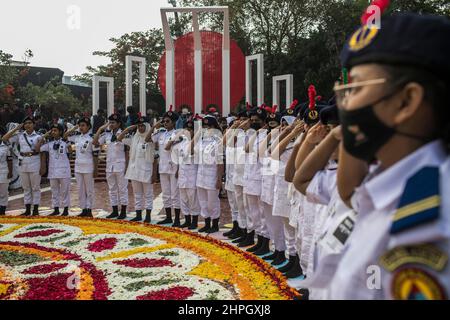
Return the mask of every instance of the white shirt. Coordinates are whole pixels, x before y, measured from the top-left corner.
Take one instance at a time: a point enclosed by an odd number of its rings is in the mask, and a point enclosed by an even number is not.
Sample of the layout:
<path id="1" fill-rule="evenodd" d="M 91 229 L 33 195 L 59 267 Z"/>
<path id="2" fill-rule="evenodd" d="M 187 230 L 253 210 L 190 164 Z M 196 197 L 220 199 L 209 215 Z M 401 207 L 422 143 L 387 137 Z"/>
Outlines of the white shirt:
<path id="1" fill-rule="evenodd" d="M 128 166 L 127 171 L 125 177 L 126 179 L 140 182 L 145 183 L 151 183 L 151 179 L 153 174 L 154 152 L 154 145 L 152 141 L 146 143 L 144 135 L 140 136 L 136 136 L 137 132 L 133 137 L 124 139 L 123 144 L 130 147 L 130 154 Z"/>
<path id="2" fill-rule="evenodd" d="M 126 163 L 125 146 L 123 142 L 118 141 L 112 142 L 111 140 L 114 135 L 113 131 L 108 131 L 103 133 L 99 139 L 99 145 L 107 145 L 106 170 L 107 173 L 120 173 L 125 171 Z M 116 138 L 123 131 L 119 129 L 116 133 Z"/>
<path id="3" fill-rule="evenodd" d="M 170 131 L 161 131 L 153 135 L 152 138 L 153 142 L 158 144 L 159 148 L 159 174 L 176 174 L 178 169 L 172 158 L 172 150 L 166 151 L 165 149 L 169 141 L 175 137 L 177 130 L 172 130 Z"/>
<path id="4" fill-rule="evenodd" d="M 75 173 L 94 173 L 94 157 L 93 153 L 98 150 L 92 143 L 93 139 L 92 135 L 88 134 L 81 134 L 77 135 L 74 135 L 68 138 L 69 141 L 74 143 L 76 148 Z"/>
<path id="5" fill-rule="evenodd" d="M 30 134 L 26 133 L 27 132 L 22 132 L 14 136 L 9 139 L 10 143 L 17 143 L 20 149 L 20 153 L 24 153 L 35 152 L 35 148 L 37 143 L 42 137 L 34 131 Z M 19 155 L 19 159 L 21 163 L 19 171 L 24 172 L 39 172 L 40 168 L 40 154 L 34 156 L 28 157 L 23 157 Z"/>
<path id="6" fill-rule="evenodd" d="M 178 187 L 185 189 L 196 189 L 197 178 L 198 170 L 198 166 L 195 162 L 195 155 L 192 155 L 190 151 L 191 140 L 184 136 L 182 136 L 183 140 L 182 142 L 175 145 L 174 148 L 177 154 L 178 158 L 179 169 L 178 174 Z"/>
<path id="7" fill-rule="evenodd" d="M 218 177 L 218 170 L 217 166 L 220 164 L 223 164 L 223 155 L 221 152 L 221 148 L 222 142 L 220 138 L 216 136 L 206 136 L 197 143 L 194 150 L 199 156 L 199 161 L 197 177 L 197 187 L 202 188 L 209 190 L 216 190 L 216 184 Z"/>
<path id="8" fill-rule="evenodd" d="M 247 155 L 245 164 L 244 175 L 244 193 L 252 195 L 260 196 L 262 188 L 262 171 L 261 173 L 262 164 L 258 156 L 260 143 L 267 137 L 267 131 L 265 130 L 256 132 L 256 134 L 254 130 L 250 130 L 250 135 L 257 134 L 250 151 Z"/>
<path id="9" fill-rule="evenodd" d="M 336 275 L 330 285 L 331 299 L 392 299 L 393 278 L 397 271 L 391 272 L 382 267 L 380 261 L 381 257 L 391 249 L 406 245 L 430 244 L 439 248 L 448 256 L 450 252 L 449 246 L 450 232 L 450 204 L 447 196 L 450 192 L 450 173 L 447 155 L 440 141 L 436 141 L 426 145 L 386 170 L 371 177 L 356 191 L 352 201 L 353 206 L 358 213 L 358 219 L 353 232 L 348 241 L 348 246 L 336 271 Z M 396 211 L 408 180 L 424 167 L 441 167 L 441 217 L 436 221 L 420 225 L 395 235 L 390 233 L 394 215 Z M 423 274 L 424 269 L 434 280 L 427 280 L 421 284 L 436 282 L 449 297 L 450 289 L 450 267 L 448 263 L 442 271 L 435 271 L 421 264 L 409 264 Z M 381 283 L 377 283 L 373 275 L 381 277 Z M 406 288 L 407 283 L 401 287 Z"/>
<path id="10" fill-rule="evenodd" d="M 246 155 L 245 150 L 245 146 L 248 140 L 247 134 L 242 129 L 238 129 L 237 139 L 235 147 L 235 162 L 233 176 L 233 185 L 244 186 L 245 161 Z"/>
<path id="11" fill-rule="evenodd" d="M 68 144 L 61 139 L 55 141 L 51 141 L 41 146 L 41 152 L 49 152 L 49 158 L 48 179 L 54 179 L 71 178 L 71 173 L 70 162 L 68 156 Z"/>
<path id="12" fill-rule="evenodd" d="M 0 143 L 0 183 L 9 183 L 8 174 L 9 172 L 7 160 L 10 153 L 9 147 L 5 144 L 1 142 Z"/>

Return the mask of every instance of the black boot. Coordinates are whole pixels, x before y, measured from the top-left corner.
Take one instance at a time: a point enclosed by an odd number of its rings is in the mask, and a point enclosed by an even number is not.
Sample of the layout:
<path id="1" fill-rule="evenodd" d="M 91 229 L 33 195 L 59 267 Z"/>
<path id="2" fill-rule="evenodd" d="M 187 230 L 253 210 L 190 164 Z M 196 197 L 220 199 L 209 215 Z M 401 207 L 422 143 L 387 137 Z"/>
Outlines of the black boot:
<path id="1" fill-rule="evenodd" d="M 26 211 L 20 216 L 31 216 L 32 212 L 31 214 L 31 204 L 26 204 L 28 205 L 24 205 L 26 206 Z"/>
<path id="2" fill-rule="evenodd" d="M 69 208 L 67 207 L 65 207 L 63 212 L 62 216 L 67 217 L 65 216 L 69 216 Z"/>
<path id="3" fill-rule="evenodd" d="M 287 261 L 285 251 L 280 251 L 279 250 L 278 255 L 272 262 L 273 267 L 274 266 L 278 266 L 281 265 Z"/>
<path id="4" fill-rule="evenodd" d="M 264 256 L 270 253 L 270 246 L 269 248 L 270 243 L 270 239 L 263 237 L 262 238 L 262 242 L 260 247 L 254 254 L 258 256 Z"/>
<path id="5" fill-rule="evenodd" d="M 279 251 L 275 250 L 275 252 L 271 255 L 269 255 L 263 258 L 263 260 L 268 261 L 272 261 L 276 259 L 278 257 Z"/>
<path id="6" fill-rule="evenodd" d="M 33 216 L 39 216 L 39 205 L 34 205 L 33 208 Z"/>
<path id="7" fill-rule="evenodd" d="M 243 228 L 242 230 L 241 228 L 241 236 L 233 241 L 231 241 L 235 244 L 238 244 L 244 241 L 247 237 L 247 229 Z"/>
<path id="8" fill-rule="evenodd" d="M 173 225 L 171 226 L 177 228 L 181 227 L 180 217 L 181 213 L 181 210 L 179 209 L 175 209 L 175 219 Z"/>
<path id="9" fill-rule="evenodd" d="M 234 221 L 233 223 L 233 227 L 230 231 L 223 233 L 224 238 L 225 237 L 229 237 L 228 238 L 234 234 L 237 230 L 237 229 L 239 226 L 237 221 Z"/>
<path id="10" fill-rule="evenodd" d="M 172 209 L 170 208 L 165 208 L 166 215 L 166 219 L 162 221 L 158 222 L 158 225 L 162 225 L 171 224 L 173 223 L 172 216 L 172 211 L 171 213 Z"/>
<path id="11" fill-rule="evenodd" d="M 86 217 L 91 218 L 93 218 L 92 209 L 85 209 L 87 210 L 86 213 Z"/>
<path id="12" fill-rule="evenodd" d="M 146 216 L 144 222 L 145 223 L 150 224 L 151 222 L 151 214 L 152 210 L 148 210 L 147 208 L 146 212 Z"/>
<path id="13" fill-rule="evenodd" d="M 185 221 L 183 225 L 180 226 L 181 229 L 182 227 L 182 229 L 190 227 L 192 223 L 192 217 L 190 215 L 186 215 L 185 217 Z"/>
<path id="14" fill-rule="evenodd" d="M 289 256 L 289 260 L 288 264 L 283 267 L 279 268 L 278 271 L 282 273 L 286 273 L 287 272 L 292 268 L 297 261 L 298 257 L 297 255 L 295 256 Z"/>
<path id="15" fill-rule="evenodd" d="M 297 254 L 296 258 L 297 257 L 296 261 L 291 269 L 285 273 L 285 276 L 289 279 L 294 279 L 303 275 L 303 271 L 300 264 L 300 260 Z"/>
<path id="16" fill-rule="evenodd" d="M 198 231 L 200 233 L 208 232 L 211 228 L 211 218 L 206 218 L 205 221 L 205 226 Z"/>
<path id="17" fill-rule="evenodd" d="M 244 229 L 243 229 L 238 226 L 237 230 L 233 234 L 228 237 L 231 240 L 235 240 L 241 238 L 244 234 Z"/>
<path id="18" fill-rule="evenodd" d="M 0 216 L 5 216 L 6 212 L 6 207 L 4 206 L 0 206 Z"/>
<path id="19" fill-rule="evenodd" d="M 142 210 L 136 210 L 136 218 L 132 219 L 131 222 L 142 222 Z"/>
<path id="20" fill-rule="evenodd" d="M 212 221 L 212 225 L 211 229 L 206 232 L 209 234 L 211 234 L 216 233 L 220 231 L 219 223 L 219 219 L 215 219 L 213 220 Z"/>
<path id="21" fill-rule="evenodd" d="M 114 219 L 119 217 L 119 211 L 118 206 L 114 206 L 112 207 L 113 211 L 110 215 L 105 218 L 107 219 Z"/>
<path id="22" fill-rule="evenodd" d="M 262 244 L 262 236 L 257 235 L 259 236 L 257 236 L 257 241 L 256 245 L 255 245 L 252 247 L 246 250 L 248 252 L 253 253 L 259 250 Z"/>
<path id="23" fill-rule="evenodd" d="M 81 214 L 77 216 L 80 217 L 86 217 L 87 215 L 87 209 L 83 209 Z"/>
<path id="24" fill-rule="evenodd" d="M 192 216 L 192 222 L 188 229 L 192 231 L 197 229 L 198 227 L 198 220 L 199 216 Z"/>
<path id="25" fill-rule="evenodd" d="M 253 232 L 248 233 L 246 238 L 243 242 L 239 243 L 238 247 L 243 248 L 247 247 L 252 246 L 255 244 L 255 231 L 251 231 Z"/>
<path id="26" fill-rule="evenodd" d="M 121 206 L 121 212 L 118 218 L 118 220 L 125 220 L 127 217 L 127 206 Z"/>
<path id="27" fill-rule="evenodd" d="M 54 210 L 54 212 L 48 216 L 59 216 L 60 214 L 59 207 L 55 207 Z"/>

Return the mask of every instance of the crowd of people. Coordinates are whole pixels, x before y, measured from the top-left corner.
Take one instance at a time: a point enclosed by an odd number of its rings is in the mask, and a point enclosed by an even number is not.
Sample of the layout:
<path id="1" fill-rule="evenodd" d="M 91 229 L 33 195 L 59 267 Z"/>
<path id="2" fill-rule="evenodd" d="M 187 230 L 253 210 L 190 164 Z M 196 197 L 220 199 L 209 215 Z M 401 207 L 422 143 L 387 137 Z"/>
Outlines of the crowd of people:
<path id="1" fill-rule="evenodd" d="M 335 96 L 328 101 L 319 98 L 313 85 L 308 90 L 309 101 L 293 104 L 281 112 L 276 107 L 256 106 L 220 119 L 214 109 L 203 115 L 189 114 L 189 110 L 166 112 L 158 121 L 137 115 L 128 122 L 116 114 L 110 115 L 107 122 L 92 128 L 94 120 L 82 117 L 70 131 L 59 124 L 53 124 L 48 132 L 41 136 L 35 132 L 34 118 L 29 116 L 13 130 L 1 133 L 0 160 L 0 215 L 5 213 L 8 198 L 7 181 L 9 144 L 20 146 L 20 169 L 25 198 L 25 216 L 39 215 L 40 193 L 40 164 L 43 151 L 48 154 L 54 216 L 70 214 L 70 164 L 67 155 L 71 143 L 76 147 L 75 174 L 82 217 L 93 217 L 94 180 L 100 147 L 107 146 L 106 171 L 112 212 L 107 219 L 127 219 L 129 180 L 133 191 L 136 214 L 134 222 L 152 223 L 153 185 L 159 175 L 166 217 L 157 224 L 209 234 L 220 232 L 221 209 L 219 195 L 222 188 L 226 190 L 233 226 L 224 236 L 239 247 L 260 257 L 273 265 L 289 279 L 289 284 L 311 299 L 447 299 L 450 292 L 450 266 L 447 261 L 450 251 L 450 160 L 449 155 L 450 133 L 449 101 L 450 77 L 450 23 L 447 18 L 410 14 L 398 14 L 382 19 L 382 29 L 369 28 L 365 24 L 351 37 L 342 52 L 342 65 L 350 71 L 334 88 Z"/>

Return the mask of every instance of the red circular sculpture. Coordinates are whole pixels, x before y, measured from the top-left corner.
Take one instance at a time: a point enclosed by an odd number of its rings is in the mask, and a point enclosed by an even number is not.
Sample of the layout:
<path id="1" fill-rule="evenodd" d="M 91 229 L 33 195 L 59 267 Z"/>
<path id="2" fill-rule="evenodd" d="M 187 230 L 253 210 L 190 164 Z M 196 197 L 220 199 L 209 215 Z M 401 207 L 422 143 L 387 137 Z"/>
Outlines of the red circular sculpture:
<path id="1" fill-rule="evenodd" d="M 201 31 L 202 47 L 203 83 L 203 110 L 210 104 L 217 104 L 221 112 L 222 108 L 222 34 L 210 31 Z M 175 50 L 175 99 L 177 110 L 182 104 L 187 104 L 194 110 L 195 95 L 194 78 L 194 33 L 189 33 L 176 40 L 174 44 Z M 245 57 L 242 51 L 234 40 L 230 40 L 230 87 L 231 93 L 230 104 L 232 110 L 236 108 L 244 95 L 245 87 Z M 164 53 L 161 59 L 158 74 L 158 81 L 162 94 L 166 99 L 166 54 Z"/>

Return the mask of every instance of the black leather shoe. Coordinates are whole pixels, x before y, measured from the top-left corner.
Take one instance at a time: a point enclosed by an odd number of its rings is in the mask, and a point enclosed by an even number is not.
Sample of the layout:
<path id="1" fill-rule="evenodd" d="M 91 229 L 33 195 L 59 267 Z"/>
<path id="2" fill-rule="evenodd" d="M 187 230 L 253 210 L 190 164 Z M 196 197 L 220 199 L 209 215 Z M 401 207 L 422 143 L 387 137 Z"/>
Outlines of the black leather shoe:
<path id="1" fill-rule="evenodd" d="M 114 206 L 112 207 L 113 211 L 110 215 L 105 218 L 107 219 L 115 219 L 119 217 L 119 211 L 118 206 Z"/>
<path id="2" fill-rule="evenodd" d="M 130 221 L 132 222 L 142 222 L 142 211 L 140 210 L 136 210 L 136 216 L 135 218 Z"/>
<path id="3" fill-rule="evenodd" d="M 203 233 L 208 232 L 211 228 L 211 218 L 206 218 L 205 221 L 205 226 L 198 231 L 199 233 Z"/>

